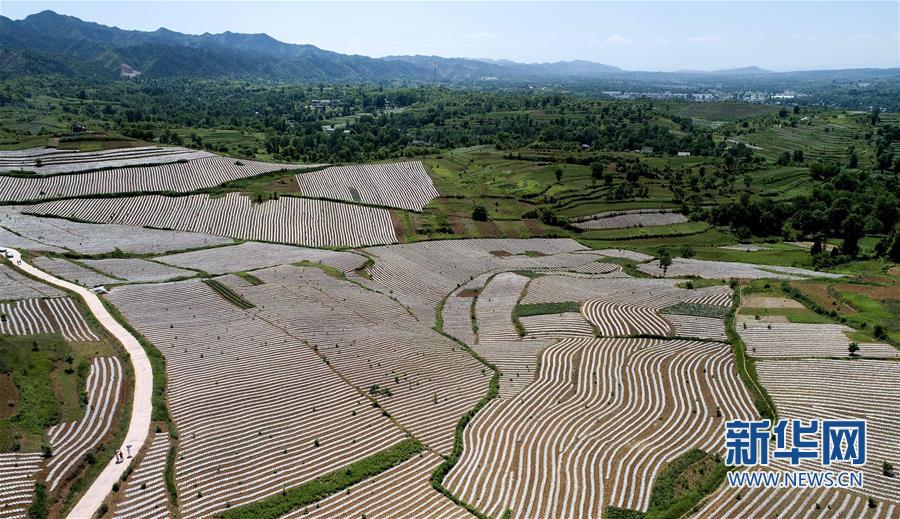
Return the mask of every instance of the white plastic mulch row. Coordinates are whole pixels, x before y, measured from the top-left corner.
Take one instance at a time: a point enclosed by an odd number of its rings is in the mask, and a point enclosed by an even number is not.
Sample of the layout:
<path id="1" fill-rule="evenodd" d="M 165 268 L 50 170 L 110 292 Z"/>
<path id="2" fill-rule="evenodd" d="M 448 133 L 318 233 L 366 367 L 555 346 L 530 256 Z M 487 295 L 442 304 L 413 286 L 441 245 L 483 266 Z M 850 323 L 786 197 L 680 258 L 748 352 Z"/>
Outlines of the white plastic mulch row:
<path id="1" fill-rule="evenodd" d="M 574 312 L 564 312 L 566 313 L 540 315 L 521 317 L 519 319 L 526 331 L 527 336 L 541 339 L 575 337 L 594 337 L 594 331 L 590 323 L 586 321 L 580 313 Z"/>
<path id="2" fill-rule="evenodd" d="M 351 252 L 306 248 L 276 244 L 253 242 L 246 242 L 238 245 L 206 249 L 158 257 L 154 260 L 164 263 L 181 267 L 200 270 L 213 274 L 246 271 L 283 264 L 307 261 L 324 264 L 346 272 L 352 271 L 362 266 L 366 259 L 363 255 Z"/>
<path id="3" fill-rule="evenodd" d="M 519 334 L 512 320 L 512 315 L 517 302 L 530 279 L 524 276 L 509 272 L 498 274 L 492 278 L 480 293 L 475 303 L 475 312 L 478 325 L 477 342 L 484 341 L 509 340 L 520 340 Z"/>
<path id="4" fill-rule="evenodd" d="M 384 518 L 423 517 L 454 519 L 471 518 L 469 513 L 438 492 L 431 486 L 430 477 L 436 467 L 444 460 L 431 452 L 427 451 L 377 475 L 350 487 L 346 490 L 332 495 L 312 505 L 294 511 L 282 517 L 292 519 L 349 517 Z"/>
<path id="5" fill-rule="evenodd" d="M 739 519 L 750 519 L 767 516 L 774 511 L 781 511 L 794 517 L 820 517 L 874 519 L 894 519 L 900 514 L 900 505 L 893 502 L 879 502 L 874 509 L 868 507 L 867 496 L 838 488 L 791 488 L 787 489 L 771 488 L 732 487 L 726 485 L 720 488 L 693 517 L 701 519 L 719 519 L 725 517 Z"/>
<path id="6" fill-rule="evenodd" d="M 167 455 L 169 448 L 169 432 L 162 431 L 154 434 L 144 456 L 128 477 L 126 486 L 121 501 L 117 504 L 113 517 L 117 519 L 142 519 L 146 518 L 159 519 L 167 518 L 171 516 L 168 510 L 168 492 L 165 485 L 164 475 Z"/>
<path id="7" fill-rule="evenodd" d="M 637 268 L 643 272 L 656 276 L 674 277 L 693 276 L 709 279 L 726 279 L 731 278 L 754 279 L 766 278 L 783 279 L 802 279 L 813 277 L 837 278 L 843 275 L 816 271 L 801 268 L 752 264 L 739 262 L 727 262 L 691 259 L 692 258 L 674 258 L 671 264 L 664 273 L 657 261 L 641 264 Z"/>
<path id="8" fill-rule="evenodd" d="M 300 174 L 296 176 L 301 192 L 304 196 L 361 202 L 416 211 L 420 211 L 432 200 L 440 195 L 435 188 L 421 161 L 411 161 L 398 163 L 337 166 L 318 171 Z"/>
<path id="9" fill-rule="evenodd" d="M 674 327 L 674 335 L 682 337 L 689 337 L 725 341 L 727 337 L 724 320 L 719 318 L 671 314 L 666 314 L 661 316 Z"/>
<path id="10" fill-rule="evenodd" d="M 234 159 L 216 156 L 210 156 L 182 162 L 157 166 L 137 167 L 125 167 L 92 172 L 31 178 L 0 176 L 0 200 L 17 202 L 56 198 L 80 197 L 104 194 L 150 192 L 170 192 L 185 193 L 208 187 L 214 187 L 233 180 L 251 177 L 279 170 L 294 170 L 309 166 L 292 164 L 279 164 L 245 160 L 238 161 Z"/>
<path id="11" fill-rule="evenodd" d="M 36 476 L 42 465 L 43 459 L 40 453 L 1 453 L 0 458 L 0 517 L 8 518 L 27 518 L 27 512 L 34 499 Z"/>
<path id="12" fill-rule="evenodd" d="M 737 331 L 746 345 L 748 354 L 755 357 L 800 357 L 823 356 L 846 357 L 849 353 L 849 344 L 854 341 L 847 335 L 855 330 L 845 325 L 835 324 L 775 323 L 752 320 L 736 324 Z M 900 351 L 887 344 L 875 343 L 857 343 L 860 349 L 858 354 L 864 357 L 900 357 Z"/>
<path id="13" fill-rule="evenodd" d="M 117 249 L 127 253 L 159 253 L 212 246 L 234 242 L 226 238 L 200 233 L 150 229 L 121 225 L 100 225 L 70 221 L 59 218 L 48 218 L 25 215 L 20 211 L 31 210 L 31 206 L 0 206 L 0 246 L 9 246 L 32 250 L 63 252 L 67 249 L 78 253 L 91 255 L 113 252 Z"/>
<path id="14" fill-rule="evenodd" d="M 51 491 L 57 487 L 67 472 L 83 461 L 83 457 L 90 451 L 99 445 L 104 436 L 109 432 L 114 416 L 119 404 L 119 399 L 123 382 L 123 366 L 117 357 L 104 357 L 93 359 L 86 386 L 87 401 L 84 418 L 76 421 L 58 424 L 48 431 L 49 442 L 54 453 L 47 463 L 48 473 L 46 477 Z"/>
<path id="15" fill-rule="evenodd" d="M 468 239 L 432 241 L 367 248 L 364 252 L 376 260 L 370 271 L 375 283 L 387 290 L 414 313 L 423 322 L 433 322 L 435 305 L 458 287 L 483 274 L 520 270 L 532 270 L 538 268 L 574 267 L 595 263 L 598 256 L 575 252 L 589 250 L 571 239 Z"/>
<path id="16" fill-rule="evenodd" d="M 47 202 L 30 207 L 29 214 L 50 215 L 99 223 L 108 223 L 205 233 L 241 239 L 266 241 L 320 247 L 347 247 L 391 243 L 397 240 L 389 211 L 384 209 L 327 201 L 290 197 L 283 197 L 257 204 L 239 193 L 229 193 L 222 198 L 214 198 L 204 195 L 173 197 L 154 195 L 125 198 L 93 199 L 77 199 Z"/>
<path id="17" fill-rule="evenodd" d="M 880 360 L 856 360 L 803 359 L 799 360 L 764 360 L 757 363 L 758 378 L 773 400 L 780 418 L 809 420 L 814 419 L 835 419 L 840 420 L 863 419 L 867 421 L 866 449 L 868 462 L 861 466 L 852 466 L 846 462 L 836 462 L 830 470 L 860 470 L 864 473 L 863 495 L 900 504 L 900 488 L 895 479 L 882 474 L 882 462 L 900 459 L 900 444 L 896 439 L 896 425 L 900 419 L 900 407 L 896 406 L 900 398 L 900 366 L 897 362 Z M 818 460 L 810 460 L 809 470 L 822 470 Z"/>
<path id="18" fill-rule="evenodd" d="M 48 299 L 30 299 L 18 300 L 0 304 L 0 333 L 11 335 L 28 335 L 46 333 L 59 333 L 68 341 L 97 341 L 98 337 L 91 329 L 72 300 L 68 298 L 50 298 Z"/>
<path id="19" fill-rule="evenodd" d="M 63 173 L 74 173 L 99 169 L 167 163 L 215 156 L 207 152 L 175 147 L 144 146 L 87 152 L 74 150 L 50 148 L 35 148 L 24 150 L 0 151 L 0 172 L 21 171 L 29 171 L 41 175 L 51 175 Z"/>
<path id="20" fill-rule="evenodd" d="M 20 299 L 61 296 L 65 294 L 58 289 L 35 280 L 24 275 L 4 264 L 0 264 L 0 300 Z"/>
<path id="21" fill-rule="evenodd" d="M 671 212 L 648 212 L 644 213 L 623 214 L 612 216 L 598 217 L 573 224 L 579 228 L 587 230 L 624 228 L 644 226 L 642 227 L 669 225 L 688 222 L 687 218 L 682 214 Z"/>
<path id="22" fill-rule="evenodd" d="M 121 282 L 121 280 L 113 278 L 83 266 L 77 263 L 61 258 L 41 256 L 34 259 L 33 263 L 37 267 L 56 276 L 73 282 L 89 288 L 114 283 Z"/>
<path id="23" fill-rule="evenodd" d="M 180 490 L 180 512 L 183 517 L 208 517 L 225 509 L 268 497 L 389 447 L 404 438 L 404 433 L 356 389 L 367 392 L 376 385 L 391 393 L 372 392 L 384 410 L 428 444 L 449 452 L 456 422 L 485 393 L 491 374 L 482 375 L 475 360 L 455 343 L 421 325 L 396 302 L 314 268 L 287 266 L 253 271 L 264 284 L 252 285 L 233 275 L 217 279 L 257 306 L 248 310 L 236 307 L 200 281 L 120 286 L 108 296 L 136 328 L 161 350 L 167 359 L 170 410 L 179 427 L 180 445 L 174 473 Z"/>
<path id="24" fill-rule="evenodd" d="M 543 350 L 537 379 L 514 398 L 493 400 L 466 428 L 462 458 L 443 482 L 456 496 L 487 515 L 498 517 L 509 508 L 524 517 L 600 518 L 607 505 L 646 511 L 655 479 L 666 464 L 693 448 L 722 453 L 724 422 L 730 419 L 751 419 L 757 416 L 747 391 L 737 375 L 729 346 L 716 343 L 643 339 L 565 339 Z"/>
<path id="25" fill-rule="evenodd" d="M 130 282 L 158 282 L 176 278 L 195 276 L 197 272 L 178 268 L 143 259 L 133 258 L 122 259 L 112 258 L 111 259 L 89 260 L 80 260 L 83 264 L 116 277 L 116 278 Z"/>

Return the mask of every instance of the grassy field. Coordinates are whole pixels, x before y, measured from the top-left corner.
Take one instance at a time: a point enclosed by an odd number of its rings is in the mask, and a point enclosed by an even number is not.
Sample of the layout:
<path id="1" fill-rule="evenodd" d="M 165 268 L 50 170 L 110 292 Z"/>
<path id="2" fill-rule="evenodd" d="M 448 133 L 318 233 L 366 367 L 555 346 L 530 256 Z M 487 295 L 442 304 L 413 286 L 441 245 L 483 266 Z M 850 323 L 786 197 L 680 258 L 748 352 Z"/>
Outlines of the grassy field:
<path id="1" fill-rule="evenodd" d="M 0 336 L 0 348 L 3 352 L 0 362 L 0 389 L 2 389 L 0 419 L 0 451 L 6 452 L 22 450 L 28 453 L 40 450 L 44 432 L 51 426 L 61 422 L 79 418 L 83 413 L 82 393 L 89 367 L 90 355 L 72 347 L 59 335 L 33 335 L 29 336 Z"/>
<path id="2" fill-rule="evenodd" d="M 777 113 L 782 106 L 742 103 L 672 103 L 666 110 L 670 113 L 683 117 L 713 121 L 731 121 L 743 118 Z"/>
<path id="3" fill-rule="evenodd" d="M 786 152 L 792 153 L 796 150 L 802 150 L 806 161 L 823 161 L 846 165 L 849 160 L 849 149 L 852 145 L 857 151 L 860 164 L 874 164 L 874 153 L 871 142 L 866 139 L 866 133 L 872 129 L 864 125 L 859 118 L 847 116 L 840 113 L 829 112 L 810 114 L 795 127 L 781 122 L 773 123 L 766 128 L 732 138 L 733 140 L 761 148 L 757 152 L 764 157 L 774 160 Z"/>

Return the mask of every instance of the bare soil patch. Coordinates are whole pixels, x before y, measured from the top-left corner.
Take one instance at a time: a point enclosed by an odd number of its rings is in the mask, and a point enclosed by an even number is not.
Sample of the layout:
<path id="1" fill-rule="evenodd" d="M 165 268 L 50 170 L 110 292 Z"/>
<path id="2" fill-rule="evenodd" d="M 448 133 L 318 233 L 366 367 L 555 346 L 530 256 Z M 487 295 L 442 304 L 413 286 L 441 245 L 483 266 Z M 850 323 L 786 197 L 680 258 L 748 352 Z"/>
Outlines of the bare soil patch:
<path id="1" fill-rule="evenodd" d="M 461 290 L 457 295 L 457 297 L 470 298 L 477 296 L 480 292 L 480 290 L 476 289 L 464 289 L 466 290 Z"/>
<path id="2" fill-rule="evenodd" d="M 542 236 L 544 232 L 540 224 L 537 220 L 523 220 L 525 225 L 530 232 L 534 236 Z"/>
<path id="3" fill-rule="evenodd" d="M 450 216 L 449 221 L 454 233 L 458 234 L 463 235 L 467 234 L 467 227 L 465 223 L 461 217 L 455 216 Z"/>
<path id="4" fill-rule="evenodd" d="M 757 296 L 752 295 L 744 297 L 742 306 L 750 308 L 804 308 L 802 304 L 792 299 L 788 298 L 765 296 Z"/>
<path id="5" fill-rule="evenodd" d="M 406 242 L 403 226 L 395 210 L 390 210 L 389 212 L 393 228 L 398 241 L 398 242 L 402 243 Z"/>
<path id="6" fill-rule="evenodd" d="M 850 284 L 841 284 L 835 286 L 836 290 L 857 293 L 868 297 L 875 300 L 900 300 L 900 287 L 892 286 L 893 287 L 881 286 L 862 285 Z"/>
<path id="7" fill-rule="evenodd" d="M 808 283 L 796 282 L 791 285 L 799 289 L 812 299 L 823 308 L 829 309 L 833 309 L 841 313 L 848 314 L 855 314 L 856 310 L 852 307 L 841 302 L 833 298 L 828 292 L 827 285 L 818 283 Z"/>
<path id="8" fill-rule="evenodd" d="M 479 236 L 484 237 L 496 238 L 500 237 L 504 234 L 495 223 L 491 221 L 475 221 L 474 223 L 477 230 Z"/>
<path id="9" fill-rule="evenodd" d="M 10 375 L 3 372 L 0 376 L 0 419 L 9 417 L 17 411 L 20 400 L 18 391 Z"/>
<path id="10" fill-rule="evenodd" d="M 513 255 L 513 254 L 507 251 L 503 250 L 492 250 L 494 251 L 490 251 L 490 254 L 496 257 L 508 257 Z"/>

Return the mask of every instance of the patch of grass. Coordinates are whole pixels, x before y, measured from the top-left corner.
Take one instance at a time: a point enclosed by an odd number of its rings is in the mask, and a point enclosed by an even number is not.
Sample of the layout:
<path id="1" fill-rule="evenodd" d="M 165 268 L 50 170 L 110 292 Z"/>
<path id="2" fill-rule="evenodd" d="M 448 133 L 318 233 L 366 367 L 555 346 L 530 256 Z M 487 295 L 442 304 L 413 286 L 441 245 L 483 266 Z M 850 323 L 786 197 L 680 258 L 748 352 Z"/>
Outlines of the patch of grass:
<path id="1" fill-rule="evenodd" d="M 254 304 L 248 301 L 240 295 L 222 283 L 214 279 L 204 279 L 203 281 L 220 295 L 227 301 L 242 309 L 255 308 Z"/>
<path id="2" fill-rule="evenodd" d="M 237 272 L 236 275 L 247 281 L 253 285 L 258 286 L 265 283 L 257 277 L 250 273 L 246 272 Z"/>
<path id="3" fill-rule="evenodd" d="M 582 232 L 582 238 L 592 240 L 630 240 L 638 238 L 681 237 L 697 235 L 711 229 L 711 225 L 706 222 L 687 222 L 671 225 L 635 227 L 612 229 L 589 230 Z"/>
<path id="4" fill-rule="evenodd" d="M 705 317 L 724 318 L 729 314 L 729 309 L 721 306 L 682 302 L 662 309 L 661 313 L 665 314 L 682 315 Z"/>
<path id="5" fill-rule="evenodd" d="M 697 449 L 693 449 L 677 458 L 664 469 L 655 482 L 651 494 L 650 505 L 645 515 L 646 519 L 676 519 L 686 514 L 706 496 L 715 491 L 725 478 L 727 469 L 720 457 Z"/>
<path id="6" fill-rule="evenodd" d="M 739 312 L 742 315 L 748 315 L 764 317 L 765 316 L 785 316 L 789 322 L 793 323 L 816 324 L 831 324 L 837 321 L 823 315 L 818 314 L 806 308 L 760 308 L 742 307 Z"/>
<path id="7" fill-rule="evenodd" d="M 867 328 L 873 328 L 876 324 L 884 328 L 889 339 L 895 344 L 900 343 L 900 301 L 886 299 L 880 302 L 862 294 L 843 290 L 836 290 L 843 302 L 853 307 L 857 312 L 855 319 L 861 322 L 867 323 Z"/>
<path id="8" fill-rule="evenodd" d="M 167 453 L 164 475 L 165 485 L 170 498 L 173 505 L 177 506 L 177 488 L 175 480 L 175 471 L 174 467 L 177 451 L 177 445 L 171 445 Z"/>
<path id="9" fill-rule="evenodd" d="M 720 279 L 693 278 L 687 281 L 679 283 L 676 286 L 680 288 L 688 289 L 692 289 L 703 288 L 713 286 L 718 286 L 724 284 L 724 280 Z"/>
<path id="10" fill-rule="evenodd" d="M 47 496 L 46 486 L 41 483 L 36 483 L 34 498 L 31 505 L 28 507 L 27 516 L 30 519 L 44 518 L 48 517 L 49 504 Z"/>
<path id="11" fill-rule="evenodd" d="M 330 276 L 342 280 L 347 278 L 344 272 L 332 266 L 321 263 L 304 260 L 297 262 L 291 264 L 295 266 L 302 267 L 316 268 L 321 270 Z"/>
<path id="12" fill-rule="evenodd" d="M 580 312 L 580 304 L 572 301 L 566 301 L 568 302 L 548 303 L 524 304 L 517 304 L 513 311 L 514 318 L 538 315 L 557 314 L 567 312 Z"/>
<path id="13" fill-rule="evenodd" d="M 811 260 L 808 252 L 797 247 L 783 244 L 768 244 L 762 244 L 770 250 L 750 251 L 745 251 L 722 249 L 718 247 L 695 247 L 695 258 L 703 260 L 738 262 L 765 265 L 807 267 L 811 266 Z"/>
<path id="14" fill-rule="evenodd" d="M 398 444 L 330 473 L 324 475 L 302 485 L 285 490 L 278 494 L 253 503 L 227 511 L 217 516 L 223 519 L 252 519 L 275 518 L 314 503 L 365 479 L 376 475 L 414 456 L 423 450 L 422 444 L 416 439 L 406 439 Z"/>
<path id="15" fill-rule="evenodd" d="M 27 336 L 0 336 L 0 373 L 5 373 L 10 377 L 18 393 L 18 402 L 14 402 L 14 412 L 0 421 L 0 448 L 3 452 L 40 450 L 43 434 L 50 427 L 60 422 L 64 409 L 81 410 L 81 392 L 86 376 L 87 368 L 79 368 L 79 362 L 83 362 L 61 336 L 43 334 Z"/>

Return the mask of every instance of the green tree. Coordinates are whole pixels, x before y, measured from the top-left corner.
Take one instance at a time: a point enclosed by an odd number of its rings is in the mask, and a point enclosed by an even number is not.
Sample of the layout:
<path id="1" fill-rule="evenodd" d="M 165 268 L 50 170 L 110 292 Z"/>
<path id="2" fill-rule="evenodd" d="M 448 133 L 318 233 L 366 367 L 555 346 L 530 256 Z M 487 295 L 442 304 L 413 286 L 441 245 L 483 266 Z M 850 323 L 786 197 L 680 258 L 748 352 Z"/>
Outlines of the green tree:
<path id="1" fill-rule="evenodd" d="M 477 221 L 488 221 L 488 214 L 486 208 L 482 205 L 476 205 L 473 209 L 472 214 L 472 218 Z"/>
<path id="2" fill-rule="evenodd" d="M 849 157 L 848 166 L 850 169 L 854 169 L 858 168 L 858 156 L 855 149 L 851 147 L 849 153 Z"/>
<path id="3" fill-rule="evenodd" d="M 871 112 L 869 118 L 869 122 L 873 127 L 881 121 L 880 115 L 881 111 L 879 107 L 874 107 Z"/>
<path id="4" fill-rule="evenodd" d="M 859 215 L 851 214 L 845 221 L 843 225 L 843 242 L 840 252 L 850 257 L 856 257 L 859 253 L 859 240 L 862 236 L 862 223 Z"/>
<path id="5" fill-rule="evenodd" d="M 561 183 L 561 180 L 563 176 L 564 171 L 561 167 L 557 167 L 554 171 L 557 183 Z"/>
<path id="6" fill-rule="evenodd" d="M 823 250 L 823 245 L 821 236 L 816 235 L 814 238 L 813 244 L 810 249 L 811 256 L 817 256 L 821 254 Z"/>
<path id="7" fill-rule="evenodd" d="M 591 174 L 592 178 L 595 182 L 600 180 L 602 178 L 606 168 L 606 164 L 601 161 L 593 161 L 590 166 L 591 168 Z"/>
<path id="8" fill-rule="evenodd" d="M 860 350 L 859 345 L 855 342 L 850 342 L 848 346 L 849 355 L 854 356 L 858 354 L 856 353 Z"/>
<path id="9" fill-rule="evenodd" d="M 669 266 L 671 266 L 672 262 L 672 258 L 670 252 L 666 249 L 659 249 L 658 254 L 659 267 L 663 269 L 663 274 L 665 275 Z"/>

